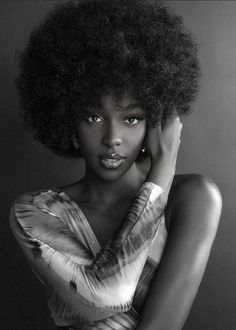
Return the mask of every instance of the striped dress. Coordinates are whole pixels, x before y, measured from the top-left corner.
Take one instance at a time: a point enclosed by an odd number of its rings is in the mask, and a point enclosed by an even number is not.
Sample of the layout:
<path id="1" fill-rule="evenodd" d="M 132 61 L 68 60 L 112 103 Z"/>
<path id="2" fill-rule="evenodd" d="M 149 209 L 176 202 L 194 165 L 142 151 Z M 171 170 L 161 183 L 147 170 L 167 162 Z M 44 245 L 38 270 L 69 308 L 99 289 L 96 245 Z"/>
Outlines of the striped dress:
<path id="1" fill-rule="evenodd" d="M 55 323 L 59 327 L 67 330 L 71 329 L 90 330 L 94 329 L 109 330 L 116 330 L 135 329 L 140 319 L 140 312 L 152 278 L 160 260 L 167 236 L 164 217 L 165 199 L 160 187 L 150 182 L 145 182 L 138 191 L 131 208 L 127 213 L 120 226 L 113 236 L 104 247 L 101 247 L 84 214 L 77 203 L 70 198 L 67 194 L 54 187 L 23 194 L 16 199 L 12 206 L 10 216 L 10 226 L 30 266 L 45 288 L 48 299 L 48 305 Z"/>

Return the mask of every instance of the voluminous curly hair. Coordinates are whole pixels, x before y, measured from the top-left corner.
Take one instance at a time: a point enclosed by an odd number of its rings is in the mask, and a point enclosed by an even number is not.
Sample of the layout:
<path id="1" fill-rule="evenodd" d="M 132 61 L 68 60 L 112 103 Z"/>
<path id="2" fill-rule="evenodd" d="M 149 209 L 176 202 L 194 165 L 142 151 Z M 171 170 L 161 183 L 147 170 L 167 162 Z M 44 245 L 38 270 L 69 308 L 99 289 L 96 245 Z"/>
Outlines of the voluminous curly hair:
<path id="1" fill-rule="evenodd" d="M 182 18 L 170 12 L 162 2 L 154 0 L 80 0 L 57 5 L 31 34 L 27 47 L 21 54 L 19 60 L 19 73 L 16 79 L 20 97 L 21 114 L 27 129 L 33 133 L 34 138 L 49 148 L 57 154 L 66 157 L 76 157 L 80 155 L 73 145 L 72 138 L 82 113 L 86 110 L 86 106 L 96 102 L 103 95 L 112 91 L 118 98 L 126 93 L 138 100 L 146 111 L 147 120 L 151 123 L 156 123 L 167 117 L 176 108 L 179 114 L 187 112 L 198 91 L 199 65 L 196 55 L 197 47 L 192 34 L 185 30 L 182 22 Z"/>

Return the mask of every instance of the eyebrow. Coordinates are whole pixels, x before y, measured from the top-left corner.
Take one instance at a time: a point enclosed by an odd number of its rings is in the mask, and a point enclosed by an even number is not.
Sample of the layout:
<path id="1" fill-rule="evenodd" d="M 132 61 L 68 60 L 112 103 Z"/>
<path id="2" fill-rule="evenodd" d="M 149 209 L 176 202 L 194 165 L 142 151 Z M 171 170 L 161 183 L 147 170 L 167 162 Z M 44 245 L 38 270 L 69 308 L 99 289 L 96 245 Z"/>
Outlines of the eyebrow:
<path id="1" fill-rule="evenodd" d="M 120 107 L 121 111 L 126 110 L 131 110 L 136 108 L 139 107 L 141 108 L 141 104 L 139 103 L 132 103 L 127 106 L 125 107 Z"/>

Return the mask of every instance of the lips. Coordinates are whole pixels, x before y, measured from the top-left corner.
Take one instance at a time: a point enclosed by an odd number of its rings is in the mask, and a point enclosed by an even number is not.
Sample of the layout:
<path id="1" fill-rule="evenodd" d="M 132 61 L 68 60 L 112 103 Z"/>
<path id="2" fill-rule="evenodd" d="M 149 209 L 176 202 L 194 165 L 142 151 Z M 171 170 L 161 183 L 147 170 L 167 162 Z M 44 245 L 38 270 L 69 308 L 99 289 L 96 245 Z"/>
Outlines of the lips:
<path id="1" fill-rule="evenodd" d="M 99 157 L 101 164 L 107 169 L 115 169 L 119 168 L 122 164 L 124 160 L 126 157 L 122 155 L 114 153 L 110 154 L 105 154 Z"/>
<path id="2" fill-rule="evenodd" d="M 119 154 L 113 153 L 111 154 L 105 154 L 99 157 L 100 159 L 115 160 L 120 160 L 125 158 L 125 156 Z"/>

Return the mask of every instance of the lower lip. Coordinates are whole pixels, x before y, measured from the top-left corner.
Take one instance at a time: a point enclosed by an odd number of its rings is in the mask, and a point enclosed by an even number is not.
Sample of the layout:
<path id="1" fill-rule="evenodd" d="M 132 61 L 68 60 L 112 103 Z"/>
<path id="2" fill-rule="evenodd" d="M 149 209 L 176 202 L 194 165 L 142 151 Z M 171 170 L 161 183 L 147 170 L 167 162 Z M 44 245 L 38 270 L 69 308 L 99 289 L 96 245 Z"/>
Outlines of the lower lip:
<path id="1" fill-rule="evenodd" d="M 112 159 L 100 159 L 101 164 L 107 169 L 116 169 L 120 167 L 124 160 L 125 159 L 118 159 L 120 160 Z"/>

